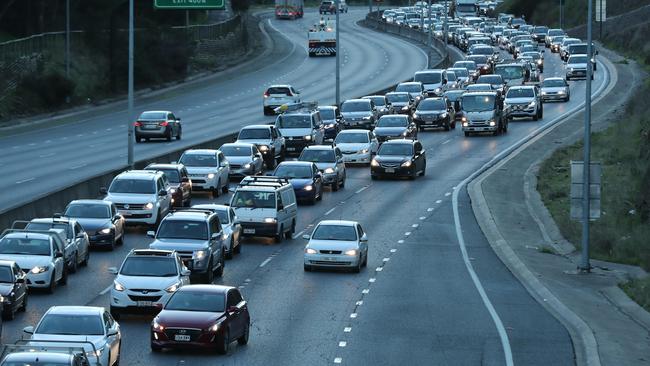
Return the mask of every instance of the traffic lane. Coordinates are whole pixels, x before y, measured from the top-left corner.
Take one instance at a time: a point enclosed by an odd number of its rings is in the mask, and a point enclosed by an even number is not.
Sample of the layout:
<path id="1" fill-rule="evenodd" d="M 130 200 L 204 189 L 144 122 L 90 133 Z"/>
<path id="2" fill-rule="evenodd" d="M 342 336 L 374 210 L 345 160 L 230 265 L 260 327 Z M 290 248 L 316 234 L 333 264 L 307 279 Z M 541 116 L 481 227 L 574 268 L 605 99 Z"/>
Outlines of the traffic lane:
<path id="1" fill-rule="evenodd" d="M 97 135 L 97 142 L 88 144 L 88 138 L 84 134 L 59 141 L 63 146 L 61 152 L 52 153 L 40 151 L 37 159 L 29 154 L 22 154 L 22 157 L 7 165 L 8 177 L 12 176 L 11 171 L 20 171 L 19 177 L 13 181 L 3 179 L 0 184 L 10 186 L 20 183 L 21 188 L 28 193 L 24 197 L 38 195 L 42 190 L 43 172 L 49 176 L 68 170 L 72 170 L 71 174 L 57 177 L 52 183 L 62 182 L 51 187 L 64 187 L 70 175 L 76 176 L 76 180 L 86 179 L 85 168 L 100 167 L 116 169 L 123 165 L 126 153 L 118 153 L 126 150 L 126 125 L 124 124 L 112 132 L 100 130 L 91 131 L 89 135 Z M 187 112 L 180 112 L 184 125 L 197 127 L 184 130 L 184 139 L 179 146 L 186 146 L 199 139 L 204 139 L 206 135 L 218 136 L 234 131 L 242 125 L 258 122 L 262 123 L 273 120 L 262 118 L 255 107 L 248 108 L 238 104 L 230 105 L 224 110 L 233 111 L 223 119 L 229 123 L 222 123 L 223 108 L 212 107 L 214 100 L 206 106 L 201 105 Z M 414 46 L 374 32 L 371 38 L 386 37 L 386 44 L 393 45 L 390 63 L 403 65 L 414 64 L 417 59 L 424 65 L 424 55 Z M 413 74 L 406 68 L 394 68 L 396 73 L 386 73 L 366 81 L 350 77 L 351 82 L 362 85 L 370 92 L 395 82 L 393 77 L 406 78 L 408 74 Z M 178 148 L 179 143 L 173 143 L 172 146 L 145 144 L 136 146 L 136 156 L 145 158 L 158 155 L 161 151 Z M 358 54 L 350 56 L 352 60 L 363 58 L 364 68 L 372 68 L 374 64 L 366 62 L 365 57 L 382 48 L 378 46 L 374 48 L 362 43 L 353 48 Z M 324 78 L 323 83 L 315 82 L 313 94 L 317 96 L 322 95 L 321 101 L 328 98 L 333 100 L 333 91 L 324 86 L 333 83 L 332 78 Z M 310 70 L 309 75 L 319 75 L 325 64 L 333 65 L 332 60 L 315 58 L 309 62 L 316 65 L 316 71 Z M 0 194 L 0 204 L 7 206 L 16 198 L 6 194 Z M 239 103 L 253 103 L 259 108 L 257 95 L 250 100 L 243 98 Z M 150 109 L 161 109 L 170 107 L 161 102 Z M 386 55 L 384 50 L 382 54 L 372 59 L 385 61 Z M 346 84 L 346 66 L 342 68 L 343 86 Z M 116 115 L 107 118 L 106 124 L 111 120 L 125 120 Z M 186 117 L 184 113 L 191 113 L 199 118 Z M 345 99 L 348 89 L 343 87 L 342 95 Z M 80 160 L 79 155 L 84 156 L 80 163 L 71 163 Z M 355 75 L 364 74 L 356 70 Z M 303 91 L 305 96 L 311 93 Z M 371 48 L 364 51 L 363 47 Z"/>

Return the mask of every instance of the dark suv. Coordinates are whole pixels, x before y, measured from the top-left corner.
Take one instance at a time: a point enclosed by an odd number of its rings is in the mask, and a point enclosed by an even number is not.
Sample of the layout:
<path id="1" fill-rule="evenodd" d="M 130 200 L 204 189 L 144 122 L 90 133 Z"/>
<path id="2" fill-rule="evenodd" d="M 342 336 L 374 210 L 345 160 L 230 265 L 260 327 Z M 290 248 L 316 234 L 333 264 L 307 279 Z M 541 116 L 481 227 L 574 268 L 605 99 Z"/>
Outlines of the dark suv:
<path id="1" fill-rule="evenodd" d="M 330 13 L 331 14 L 335 14 L 336 12 L 336 6 L 334 1 L 322 1 L 319 8 L 319 13 L 322 14 Z"/>
<path id="2" fill-rule="evenodd" d="M 221 224 L 217 213 L 207 210 L 188 209 L 180 211 L 175 211 L 167 215 L 159 225 L 157 232 L 148 231 L 147 235 L 156 239 L 149 245 L 149 249 L 176 251 L 183 262 L 191 272 L 191 278 L 200 280 L 206 283 L 212 283 L 215 273 L 219 277 L 223 274 L 225 259 L 225 246 Z"/>
<path id="3" fill-rule="evenodd" d="M 170 192 L 172 195 L 172 206 L 177 207 L 187 207 L 191 206 L 192 184 L 187 170 L 183 164 L 150 164 L 143 169 L 146 170 L 163 171 L 169 182 Z"/>

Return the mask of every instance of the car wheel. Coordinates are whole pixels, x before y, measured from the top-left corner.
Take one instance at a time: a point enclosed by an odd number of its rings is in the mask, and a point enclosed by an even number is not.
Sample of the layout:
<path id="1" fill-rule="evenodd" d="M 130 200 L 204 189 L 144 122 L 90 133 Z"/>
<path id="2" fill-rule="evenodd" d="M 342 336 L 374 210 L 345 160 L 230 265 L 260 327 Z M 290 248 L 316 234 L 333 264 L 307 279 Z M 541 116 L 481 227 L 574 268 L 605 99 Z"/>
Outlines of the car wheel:
<path id="1" fill-rule="evenodd" d="M 454 122 L 456 121 L 452 122 L 451 127 L 453 129 L 457 128 L 456 127 L 456 122 Z"/>
<path id="2" fill-rule="evenodd" d="M 230 341 L 229 343 L 229 331 L 227 328 L 222 335 L 222 337 L 218 339 L 217 348 L 217 353 L 224 355 L 228 353 Z"/>
<path id="3" fill-rule="evenodd" d="M 232 259 L 234 254 L 234 239 L 231 237 L 229 249 L 228 251 L 225 255 L 226 259 Z"/>
<path id="4" fill-rule="evenodd" d="M 364 267 L 367 267 L 368 259 L 368 252 L 366 249 L 366 251 L 363 264 Z"/>
<path id="5" fill-rule="evenodd" d="M 142 139 L 140 137 L 136 136 L 135 138 L 135 142 L 137 143 L 141 143 L 142 141 Z"/>
<path id="6" fill-rule="evenodd" d="M 321 183 L 319 190 L 319 192 L 317 198 L 318 201 L 321 201 L 323 197 L 323 187 Z"/>
<path id="7" fill-rule="evenodd" d="M 13 320 L 15 317 L 15 310 L 12 305 L 9 309 L 5 310 L 2 312 L 2 316 L 3 320 Z"/>
<path id="8" fill-rule="evenodd" d="M 229 187 L 227 181 L 222 187 L 222 192 L 223 194 L 227 194 L 229 191 Z"/>
<path id="9" fill-rule="evenodd" d="M 532 118 L 533 121 L 538 121 L 539 117 L 539 112 L 537 112 Z"/>
<path id="10" fill-rule="evenodd" d="M 239 254 L 241 253 L 241 249 L 242 245 L 240 240 L 236 240 L 238 241 L 234 244 L 236 244 L 233 250 L 235 254 Z"/>
<path id="11" fill-rule="evenodd" d="M 423 165 L 423 168 L 421 173 L 420 174 L 421 176 L 425 176 L 426 172 L 426 160 Z"/>
<path id="12" fill-rule="evenodd" d="M 81 264 L 84 267 L 88 266 L 90 255 L 90 250 L 89 246 L 86 250 L 86 255 L 85 253 L 84 259 Z"/>
<path id="13" fill-rule="evenodd" d="M 217 184 L 216 188 L 212 189 L 212 198 L 216 198 L 219 197 L 220 193 L 220 181 L 218 181 Z"/>
<path id="14" fill-rule="evenodd" d="M 339 178 L 337 178 L 334 183 L 331 184 L 331 190 L 335 192 L 339 190 L 339 187 L 340 183 L 338 179 Z"/>
<path id="15" fill-rule="evenodd" d="M 304 271 L 307 272 L 311 272 L 313 269 L 311 265 L 304 264 Z"/>
<path id="16" fill-rule="evenodd" d="M 222 250 L 222 255 L 220 259 L 220 265 L 216 272 L 216 277 L 222 277 L 224 273 L 225 265 L 225 256 L 223 253 L 223 248 Z"/>
<path id="17" fill-rule="evenodd" d="M 27 308 L 28 300 L 28 292 L 25 292 L 24 296 L 23 294 L 23 304 L 22 302 L 20 309 L 19 307 L 19 311 L 24 312 L 26 312 Z"/>
<path id="18" fill-rule="evenodd" d="M 176 138 L 176 140 L 181 140 L 182 136 L 182 129 L 179 128 Z"/>
<path id="19" fill-rule="evenodd" d="M 282 241 L 284 230 L 283 226 L 281 226 L 279 232 L 277 233 L 276 234 L 274 238 L 275 243 L 281 243 Z"/>
<path id="20" fill-rule="evenodd" d="M 121 313 L 115 308 L 111 306 L 109 311 L 111 315 L 115 320 L 119 320 L 121 316 Z"/>
<path id="21" fill-rule="evenodd" d="M 469 137 L 470 136 L 470 132 L 468 131 L 464 131 L 464 135 L 465 137 Z"/>
<path id="22" fill-rule="evenodd" d="M 239 345 L 244 345 L 248 344 L 250 329 L 250 322 L 247 322 L 245 326 L 243 335 L 239 338 L 238 337 L 237 341 Z"/>
<path id="23" fill-rule="evenodd" d="M 213 282 L 214 278 L 214 272 L 212 262 L 212 260 L 210 260 L 209 264 L 208 264 L 206 273 L 204 276 L 204 281 L 206 284 L 210 284 Z"/>
<path id="24" fill-rule="evenodd" d="M 451 128 L 449 123 L 447 122 L 444 126 L 444 130 L 447 131 L 451 130 L 449 129 Z"/>
<path id="25" fill-rule="evenodd" d="M 359 260 L 356 266 L 352 268 L 352 272 L 355 273 L 360 273 L 362 266 L 362 260 L 360 257 Z"/>
<path id="26" fill-rule="evenodd" d="M 172 141 L 172 133 L 173 132 L 169 131 L 166 136 L 166 140 L 169 142 Z"/>
<path id="27" fill-rule="evenodd" d="M 371 174 L 371 180 L 377 180 L 378 178 L 378 176 L 374 175 Z"/>
<path id="28" fill-rule="evenodd" d="M 67 266 L 64 266 L 63 270 L 63 274 L 61 279 L 60 280 L 60 285 L 64 286 L 67 285 L 68 275 L 68 273 Z"/>
<path id="29" fill-rule="evenodd" d="M 56 274 L 57 273 L 53 272 L 50 279 L 50 285 L 47 289 L 47 292 L 50 294 L 54 293 L 54 290 L 56 286 L 55 276 Z"/>
<path id="30" fill-rule="evenodd" d="M 69 268 L 69 271 L 72 273 L 76 273 L 78 268 L 78 254 L 76 251 L 74 255 L 73 254 L 72 264 Z"/>
<path id="31" fill-rule="evenodd" d="M 293 235 L 295 231 L 295 221 L 293 221 L 292 224 L 290 231 L 286 232 L 284 235 L 285 239 L 289 240 L 293 239 Z"/>
<path id="32" fill-rule="evenodd" d="M 507 133 L 508 131 L 508 122 L 507 120 L 503 123 L 502 127 L 502 131 L 503 133 Z"/>

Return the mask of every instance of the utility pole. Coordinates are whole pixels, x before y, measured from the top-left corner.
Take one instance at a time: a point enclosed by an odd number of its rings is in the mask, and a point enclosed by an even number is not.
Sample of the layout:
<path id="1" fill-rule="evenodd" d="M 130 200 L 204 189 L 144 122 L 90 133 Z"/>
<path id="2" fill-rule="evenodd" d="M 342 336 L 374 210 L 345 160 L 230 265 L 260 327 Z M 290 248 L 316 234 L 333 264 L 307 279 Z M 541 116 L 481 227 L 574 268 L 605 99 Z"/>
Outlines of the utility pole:
<path id="1" fill-rule="evenodd" d="M 370 13 L 372 13 L 372 0 L 368 0 L 369 12 Z M 337 15 L 338 13 L 338 7 L 337 9 Z"/>
<path id="2" fill-rule="evenodd" d="M 339 11 L 340 1 L 336 0 L 336 21 L 335 19 L 336 27 L 336 56 L 335 89 L 335 94 L 336 107 L 340 106 L 341 101 L 340 100 L 340 48 L 339 25 Z"/>
<path id="3" fill-rule="evenodd" d="M 590 171 L 591 167 L 590 160 L 591 141 L 590 143 L 591 125 L 591 88 L 593 72 L 593 66 L 591 62 L 593 50 L 592 43 L 592 1 L 588 1 L 587 18 L 587 57 L 586 80 L 585 112 L 584 125 L 583 171 L 582 204 L 582 256 L 579 269 L 584 272 L 589 272 L 591 267 L 589 257 L 590 232 L 589 234 L 590 225 L 589 221 L 590 217 Z"/>
<path id="4" fill-rule="evenodd" d="M 449 44 L 448 43 L 448 4 L 449 0 L 445 0 L 445 5 L 443 26 L 444 38 L 445 45 Z"/>
<path id="5" fill-rule="evenodd" d="M 129 0 L 129 26 L 128 45 L 129 49 L 128 54 L 128 118 L 128 143 L 127 162 L 130 169 L 134 169 L 134 128 L 135 128 L 133 120 L 134 88 L 134 0 Z"/>
<path id="6" fill-rule="evenodd" d="M 66 18 L 66 22 L 65 29 L 66 27 L 65 38 L 65 71 L 66 79 L 70 80 L 70 63 L 71 59 L 70 54 L 70 0 L 66 0 L 65 10 Z M 66 94 L 66 103 L 70 103 L 70 96 Z"/>
<path id="7" fill-rule="evenodd" d="M 428 3 L 428 36 L 427 43 L 430 48 L 432 44 L 432 34 L 433 30 L 432 28 L 433 24 L 431 18 L 431 0 L 429 0 Z"/>

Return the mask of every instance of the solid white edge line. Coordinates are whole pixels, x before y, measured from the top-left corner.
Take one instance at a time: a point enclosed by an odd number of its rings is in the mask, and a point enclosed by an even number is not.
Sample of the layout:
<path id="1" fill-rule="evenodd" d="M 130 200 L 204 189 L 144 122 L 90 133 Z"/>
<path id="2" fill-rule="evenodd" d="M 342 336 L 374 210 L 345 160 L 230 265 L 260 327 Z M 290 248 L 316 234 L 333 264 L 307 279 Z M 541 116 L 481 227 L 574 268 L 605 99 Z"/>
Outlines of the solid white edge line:
<path id="1" fill-rule="evenodd" d="M 511 347 L 507 333 L 500 318 L 493 305 L 489 299 L 472 265 L 468 256 L 460 221 L 458 203 L 458 196 L 463 187 L 468 183 L 517 149 L 531 139 L 541 133 L 554 128 L 562 121 L 568 118 L 585 106 L 585 102 L 581 102 L 578 106 L 555 118 L 548 123 L 538 128 L 503 151 L 495 156 L 481 167 L 461 182 L 453 192 L 452 200 L 452 204 L 456 233 L 463 260 L 479 294 L 484 304 L 491 316 L 499 334 L 501 341 L 505 359 L 507 366 L 514 366 Z M 607 87 L 610 76 L 608 71 L 604 80 L 596 91 L 592 93 L 592 101 L 602 93 Z"/>

